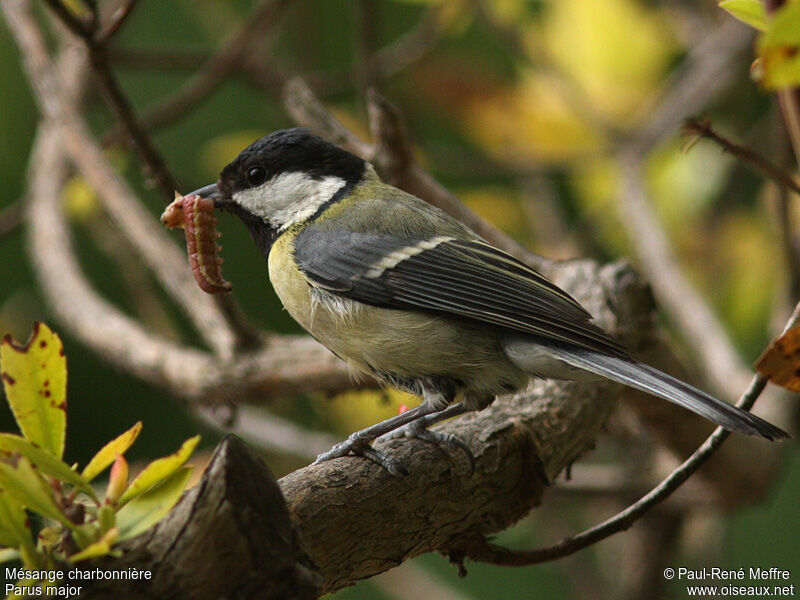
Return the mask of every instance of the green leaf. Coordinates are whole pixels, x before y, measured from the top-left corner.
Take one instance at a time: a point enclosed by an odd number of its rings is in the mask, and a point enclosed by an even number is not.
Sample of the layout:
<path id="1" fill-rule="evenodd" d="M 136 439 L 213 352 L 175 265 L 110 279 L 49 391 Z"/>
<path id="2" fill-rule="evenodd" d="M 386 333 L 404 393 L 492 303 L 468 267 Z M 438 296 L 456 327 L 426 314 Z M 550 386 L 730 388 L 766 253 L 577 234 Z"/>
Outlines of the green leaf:
<path id="1" fill-rule="evenodd" d="M 118 454 L 123 455 L 136 440 L 142 428 L 142 424 L 140 420 L 131 428 L 104 446 L 90 461 L 84 469 L 82 475 L 88 482 L 93 479 L 110 465 L 115 459 Z"/>
<path id="2" fill-rule="evenodd" d="M 180 498 L 189 477 L 192 471 L 192 467 L 184 467 L 174 472 L 159 485 L 131 501 L 117 512 L 117 527 L 120 533 L 120 540 L 129 539 L 145 531 L 155 524 L 164 517 Z"/>
<path id="3" fill-rule="evenodd" d="M 15 548 L 26 545 L 33 549 L 32 533 L 26 525 L 26 516 L 22 506 L 11 498 L 6 490 L 0 488 L 0 545 Z"/>
<path id="4" fill-rule="evenodd" d="M 32 335 L 24 346 L 16 343 L 7 335 L 0 346 L 0 370 L 7 398 L 22 433 L 30 441 L 60 459 L 63 454 L 66 430 L 66 387 L 67 373 L 63 345 L 58 336 L 42 323 L 35 323 Z"/>
<path id="5" fill-rule="evenodd" d="M 0 433 L 0 454 L 19 454 L 28 458 L 39 471 L 76 487 L 82 490 L 96 500 L 96 495 L 89 482 L 65 463 L 23 438 L 14 434 Z"/>
<path id="6" fill-rule="evenodd" d="M 764 5 L 762 0 L 721 0 L 718 5 L 739 20 L 761 31 L 767 30 L 767 20 Z"/>
<path id="7" fill-rule="evenodd" d="M 119 536 L 119 532 L 115 529 L 111 529 L 101 539 L 89 545 L 79 552 L 69 557 L 70 562 L 76 562 L 92 558 L 104 556 L 111 553 L 114 544 Z"/>
<path id="8" fill-rule="evenodd" d="M 0 461 L 0 487 L 21 505 L 48 518 L 55 520 L 70 528 L 76 526 L 64 514 L 53 498 L 51 489 L 27 458 L 21 456 L 14 465 L 4 461 Z"/>
<path id="9" fill-rule="evenodd" d="M 796 0 L 787 3 L 775 13 L 764 34 L 760 36 L 757 45 L 763 71 L 762 83 L 766 88 L 773 89 L 791 87 L 800 85 L 800 2 Z"/>
<path id="10" fill-rule="evenodd" d="M 95 521 L 90 520 L 88 522 L 75 526 L 72 530 L 73 537 L 79 548 L 83 549 L 95 542 L 99 540 L 102 536 L 100 525 Z"/>
<path id="11" fill-rule="evenodd" d="M 121 506 L 130 501 L 161 482 L 171 475 L 184 464 L 200 441 L 199 435 L 185 441 L 179 449 L 174 454 L 155 460 L 145 467 L 133 481 L 117 503 Z"/>

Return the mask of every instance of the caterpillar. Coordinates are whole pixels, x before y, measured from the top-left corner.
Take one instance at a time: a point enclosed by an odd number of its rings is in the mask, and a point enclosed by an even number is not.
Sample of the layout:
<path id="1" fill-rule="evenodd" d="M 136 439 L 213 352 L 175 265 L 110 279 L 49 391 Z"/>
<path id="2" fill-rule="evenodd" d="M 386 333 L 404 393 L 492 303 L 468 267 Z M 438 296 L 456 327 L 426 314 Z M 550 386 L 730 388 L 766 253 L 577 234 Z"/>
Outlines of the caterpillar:
<path id="1" fill-rule="evenodd" d="M 223 248 L 216 243 L 221 235 L 216 229 L 217 220 L 214 214 L 214 199 L 203 198 L 195 194 L 182 196 L 176 192 L 174 201 L 166 207 L 161 217 L 162 223 L 170 229 L 184 228 L 190 266 L 195 279 L 201 289 L 210 294 L 226 293 L 231 291 L 232 285 L 222 277 L 221 267 L 224 261 L 218 254 Z"/>

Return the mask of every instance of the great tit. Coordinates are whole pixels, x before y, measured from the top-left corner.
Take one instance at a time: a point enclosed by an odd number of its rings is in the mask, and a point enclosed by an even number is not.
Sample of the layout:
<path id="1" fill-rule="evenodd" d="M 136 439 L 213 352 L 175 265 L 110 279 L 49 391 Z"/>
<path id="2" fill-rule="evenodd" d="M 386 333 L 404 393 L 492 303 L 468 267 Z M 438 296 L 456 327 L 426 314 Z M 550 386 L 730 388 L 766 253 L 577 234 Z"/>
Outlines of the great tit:
<path id="1" fill-rule="evenodd" d="M 277 131 L 252 143 L 222 170 L 219 181 L 192 193 L 213 199 L 217 208 L 235 213 L 244 223 L 267 260 L 270 280 L 288 313 L 310 334 L 358 372 L 367 372 L 385 383 L 422 397 L 420 406 L 357 433 L 317 458 L 317 462 L 354 453 L 373 459 L 394 472 L 403 470 L 392 458 L 370 447 L 375 438 L 396 431 L 452 446 L 460 441 L 426 429 L 437 420 L 490 405 L 497 395 L 521 390 L 533 378 L 587 380 L 601 376 L 676 403 L 727 429 L 773 440 L 789 436 L 777 427 L 635 359 L 621 344 L 591 322 L 592 317 L 578 302 L 531 267 L 491 245 L 452 217 L 418 198 L 381 181 L 370 163 L 300 128 Z"/>

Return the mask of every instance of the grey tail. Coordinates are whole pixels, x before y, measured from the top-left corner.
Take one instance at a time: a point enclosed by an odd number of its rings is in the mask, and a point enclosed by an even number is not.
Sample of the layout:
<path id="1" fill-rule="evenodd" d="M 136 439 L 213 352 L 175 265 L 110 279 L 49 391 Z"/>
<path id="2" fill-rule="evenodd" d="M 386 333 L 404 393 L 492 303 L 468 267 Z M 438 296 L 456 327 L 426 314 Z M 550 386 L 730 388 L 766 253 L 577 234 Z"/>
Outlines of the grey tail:
<path id="1" fill-rule="evenodd" d="M 750 413 L 718 399 L 692 386 L 654 368 L 631 359 L 617 357 L 586 349 L 552 346 L 548 344 L 547 349 L 554 357 L 568 364 L 665 399 L 689 410 L 729 430 L 751 435 L 757 435 L 772 440 L 781 439 L 790 437 L 788 433 L 766 421 Z"/>

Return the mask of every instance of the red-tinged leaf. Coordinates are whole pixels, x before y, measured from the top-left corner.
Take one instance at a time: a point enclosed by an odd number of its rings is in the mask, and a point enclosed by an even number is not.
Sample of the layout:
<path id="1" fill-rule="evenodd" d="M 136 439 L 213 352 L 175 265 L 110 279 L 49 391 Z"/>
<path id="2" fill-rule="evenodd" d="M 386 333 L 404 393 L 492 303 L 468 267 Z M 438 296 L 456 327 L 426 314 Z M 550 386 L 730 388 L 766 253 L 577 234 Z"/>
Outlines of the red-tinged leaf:
<path id="1" fill-rule="evenodd" d="M 57 458 L 62 458 L 66 431 L 66 390 L 67 372 L 63 346 L 58 336 L 42 323 L 35 323 L 31 338 L 24 344 L 18 344 L 7 335 L 0 346 L 0 374 L 3 380 L 7 399 L 17 422 L 25 438 Z"/>
<path id="2" fill-rule="evenodd" d="M 766 377 L 773 383 L 792 391 L 800 393 L 800 325 L 789 330 L 771 344 L 758 360 L 755 367 L 757 372 Z"/>

